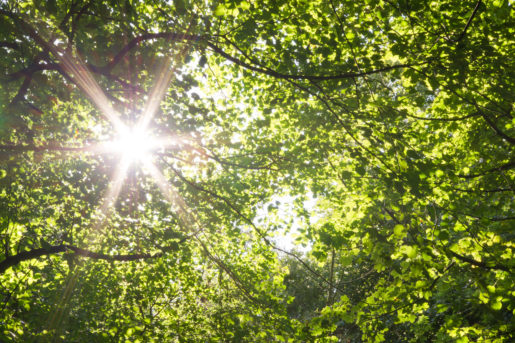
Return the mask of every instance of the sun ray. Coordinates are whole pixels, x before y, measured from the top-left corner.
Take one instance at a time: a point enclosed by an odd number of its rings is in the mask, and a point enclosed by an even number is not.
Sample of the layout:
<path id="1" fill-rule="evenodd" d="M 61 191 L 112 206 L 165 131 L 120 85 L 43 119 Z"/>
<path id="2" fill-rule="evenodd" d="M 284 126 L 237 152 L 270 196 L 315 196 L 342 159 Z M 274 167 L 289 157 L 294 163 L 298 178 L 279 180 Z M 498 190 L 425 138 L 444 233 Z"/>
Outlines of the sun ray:
<path id="1" fill-rule="evenodd" d="M 188 205 L 187 205 L 182 197 L 169 183 L 161 172 L 150 159 L 144 159 L 144 166 L 150 174 L 163 195 L 169 203 L 177 205 L 179 209 L 180 215 L 181 220 L 191 228 L 191 224 L 195 221 L 192 215 L 188 209 Z"/>
<path id="2" fill-rule="evenodd" d="M 111 122 L 117 131 L 121 129 L 125 126 L 121 120 L 118 112 L 114 110 L 109 100 L 89 71 L 79 57 L 74 57 L 70 54 L 59 51 L 53 44 L 49 44 L 53 53 L 63 65 L 66 72 L 71 75 L 77 84 L 95 104 L 105 118 Z"/>
<path id="3" fill-rule="evenodd" d="M 158 147 L 166 149 L 171 148 L 175 148 L 179 149 L 183 145 L 184 145 L 185 141 L 183 138 L 176 136 L 160 136 L 155 139 L 156 144 Z"/>
<path id="4" fill-rule="evenodd" d="M 143 113 L 138 122 L 137 126 L 141 128 L 143 131 L 146 130 L 154 116 L 165 94 L 173 74 L 177 68 L 173 66 L 173 60 L 171 56 L 167 56 L 161 67 L 160 74 L 153 87 L 144 108 Z M 180 59 L 186 54 L 188 44 L 187 46 L 186 43 L 177 55 Z M 186 31 L 187 35 L 192 28 L 193 20 Z"/>
<path id="5" fill-rule="evenodd" d="M 185 203 L 179 195 L 172 187 L 167 181 L 165 177 L 150 159 L 144 159 L 144 166 L 150 174 L 156 183 L 162 194 L 170 203 L 177 203 L 181 207 L 185 206 Z"/>
<path id="6" fill-rule="evenodd" d="M 119 195 L 129 167 L 130 165 L 130 161 L 126 156 L 122 156 L 121 160 L 117 165 L 110 182 L 106 193 L 100 202 L 100 212 L 101 216 L 95 222 L 92 232 L 99 232 L 110 211 Z M 55 329 L 62 320 L 66 312 L 66 307 L 72 295 L 73 290 L 76 286 L 78 281 L 79 273 L 78 269 L 75 269 L 67 276 L 62 296 L 58 301 L 57 308 L 48 319 L 46 327 L 51 330 Z M 86 241 L 91 241 L 91 234 L 86 236 Z"/>
<path id="7" fill-rule="evenodd" d="M 101 202 L 101 211 L 102 215 L 107 216 L 109 210 L 114 204 L 120 192 L 128 170 L 131 163 L 130 158 L 127 156 L 123 155 L 121 159 L 116 168 L 111 181 L 108 187 L 106 194 Z"/>
<path id="8" fill-rule="evenodd" d="M 144 130 L 147 128 L 150 122 L 153 118 L 167 89 L 175 68 L 172 68 L 171 63 L 172 59 L 168 57 L 164 67 L 161 71 L 160 75 L 157 80 L 149 96 L 144 108 L 143 113 L 138 122 L 137 126 L 142 128 Z"/>
<path id="9" fill-rule="evenodd" d="M 63 318 L 67 313 L 66 305 L 69 304 L 69 300 L 70 300 L 74 289 L 77 284 L 79 275 L 78 269 L 74 269 L 66 276 L 64 290 L 63 288 L 63 293 L 60 298 L 56 301 L 57 305 L 53 312 L 48 318 L 46 324 L 46 328 L 51 332 L 56 329 L 58 325 L 63 319 Z"/>
<path id="10" fill-rule="evenodd" d="M 165 94 L 175 69 L 172 64 L 173 60 L 169 55 L 162 66 L 160 75 L 156 81 L 143 110 L 142 115 L 134 127 L 127 126 L 121 119 L 120 115 L 112 106 L 106 95 L 79 56 L 74 56 L 70 53 L 61 50 L 51 42 L 46 44 L 53 54 L 63 65 L 64 76 L 74 82 L 91 100 L 105 118 L 112 124 L 119 139 L 111 142 L 104 142 L 95 145 L 91 152 L 96 153 L 119 153 L 120 159 L 114 171 L 106 192 L 99 204 L 100 216 L 96 221 L 85 241 L 90 244 L 93 239 L 92 233 L 100 232 L 116 201 L 121 191 L 130 166 L 133 162 L 138 161 L 148 170 L 162 193 L 167 200 L 178 207 L 180 225 L 188 230 L 192 230 L 196 219 L 188 209 L 187 205 L 182 197 L 167 181 L 165 177 L 146 155 L 150 155 L 160 148 L 164 149 L 174 146 L 180 147 L 181 140 L 175 137 L 160 137 L 156 139 L 150 136 L 147 129 L 155 114 Z M 79 279 L 79 268 L 71 271 L 65 283 L 63 294 L 56 310 L 48 319 L 47 327 L 56 329 L 66 313 L 66 307 Z M 176 56 L 180 59 L 186 53 L 187 45 L 186 44 Z M 188 32 L 193 24 L 189 24 Z"/>

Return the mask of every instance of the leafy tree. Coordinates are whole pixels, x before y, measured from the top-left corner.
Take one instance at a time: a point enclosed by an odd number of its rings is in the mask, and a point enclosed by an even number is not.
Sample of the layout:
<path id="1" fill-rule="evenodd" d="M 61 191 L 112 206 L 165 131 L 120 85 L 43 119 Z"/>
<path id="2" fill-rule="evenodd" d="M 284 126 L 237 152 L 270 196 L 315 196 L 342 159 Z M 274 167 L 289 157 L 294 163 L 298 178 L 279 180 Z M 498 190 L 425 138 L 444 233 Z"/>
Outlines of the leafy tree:
<path id="1" fill-rule="evenodd" d="M 513 116 L 515 12 L 511 1 L 335 1 L 228 0 L 224 1 L 6 1 L 0 4 L 1 97 L 0 140 L 0 243 L 1 340 L 13 341 L 289 341 L 510 342 L 515 328 L 514 258 L 514 169 L 515 120 Z M 299 223 L 298 243 L 310 248 L 307 254 L 285 251 L 274 244 L 274 235 L 295 223 Z M 286 193 L 293 201 L 296 213 L 283 213 L 273 201 Z M 313 208 L 304 208 L 307 200 L 317 202 Z"/>

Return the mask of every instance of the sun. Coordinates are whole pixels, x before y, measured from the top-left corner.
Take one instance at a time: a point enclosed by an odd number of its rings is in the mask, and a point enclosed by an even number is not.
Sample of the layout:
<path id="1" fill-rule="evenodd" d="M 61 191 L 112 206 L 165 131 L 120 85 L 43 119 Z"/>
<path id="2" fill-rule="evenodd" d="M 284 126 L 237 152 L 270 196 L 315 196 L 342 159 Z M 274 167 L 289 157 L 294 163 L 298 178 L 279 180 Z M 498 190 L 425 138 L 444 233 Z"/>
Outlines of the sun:
<path id="1" fill-rule="evenodd" d="M 122 158 L 130 163 L 142 162 L 149 158 L 156 149 L 158 149 L 160 144 L 156 138 L 152 136 L 150 132 L 139 127 L 124 127 L 118 131 L 118 136 L 108 144 L 108 149 L 113 153 L 120 155 Z"/>

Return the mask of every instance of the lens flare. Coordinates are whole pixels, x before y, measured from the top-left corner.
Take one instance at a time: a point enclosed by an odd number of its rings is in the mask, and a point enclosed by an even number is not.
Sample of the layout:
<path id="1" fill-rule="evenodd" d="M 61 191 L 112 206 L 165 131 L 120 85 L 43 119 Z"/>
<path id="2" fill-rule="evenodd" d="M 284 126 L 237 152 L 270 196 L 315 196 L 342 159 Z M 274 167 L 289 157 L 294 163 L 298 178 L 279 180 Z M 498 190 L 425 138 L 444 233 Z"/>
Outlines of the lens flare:
<path id="1" fill-rule="evenodd" d="M 122 158 L 127 160 L 131 163 L 140 162 L 147 158 L 156 150 L 161 146 L 160 142 L 152 136 L 149 132 L 136 127 L 137 128 L 124 128 L 119 130 L 118 137 L 108 144 L 108 150 L 114 153 L 119 154 Z"/>

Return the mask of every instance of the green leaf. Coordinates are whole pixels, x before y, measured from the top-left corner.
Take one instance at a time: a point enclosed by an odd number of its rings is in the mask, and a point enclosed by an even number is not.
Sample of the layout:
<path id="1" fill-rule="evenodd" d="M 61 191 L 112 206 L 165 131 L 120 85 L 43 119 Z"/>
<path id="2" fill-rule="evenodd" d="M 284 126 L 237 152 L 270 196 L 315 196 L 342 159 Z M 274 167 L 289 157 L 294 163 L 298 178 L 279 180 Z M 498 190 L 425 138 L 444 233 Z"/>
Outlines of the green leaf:
<path id="1" fill-rule="evenodd" d="M 182 15 L 186 13 L 186 4 L 185 0 L 174 0 L 174 4 L 178 14 Z"/>
<path id="2" fill-rule="evenodd" d="M 227 9 L 224 5 L 220 4 L 215 8 L 214 15 L 217 16 L 222 16 L 226 15 L 227 11 Z"/>
<path id="3" fill-rule="evenodd" d="M 249 10 L 251 6 L 249 5 L 251 4 L 246 1 L 242 1 L 239 5 L 239 7 L 243 10 Z"/>
<path id="4" fill-rule="evenodd" d="M 491 308 L 495 310 L 501 310 L 502 306 L 502 302 L 500 301 L 495 301 L 495 302 L 491 304 Z"/>
<path id="5" fill-rule="evenodd" d="M 403 225 L 397 224 L 394 228 L 394 233 L 396 237 L 400 237 L 403 236 L 405 230 Z"/>

